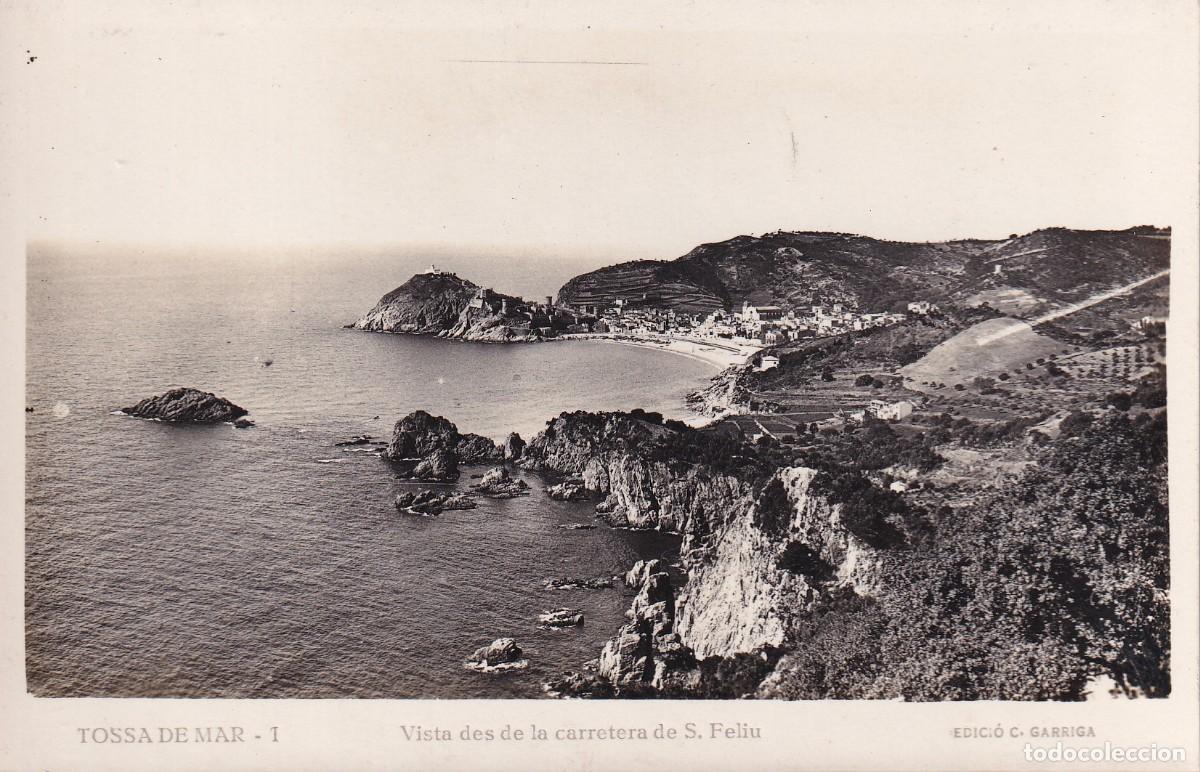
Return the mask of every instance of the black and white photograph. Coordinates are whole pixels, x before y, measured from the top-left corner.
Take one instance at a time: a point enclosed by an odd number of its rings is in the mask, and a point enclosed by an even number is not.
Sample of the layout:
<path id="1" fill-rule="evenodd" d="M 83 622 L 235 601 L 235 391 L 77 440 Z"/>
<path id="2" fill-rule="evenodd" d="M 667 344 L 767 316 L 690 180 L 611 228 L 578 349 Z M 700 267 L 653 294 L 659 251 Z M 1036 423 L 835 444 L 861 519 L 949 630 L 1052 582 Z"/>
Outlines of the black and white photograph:
<path id="1" fill-rule="evenodd" d="M 743 13 L 684 4 L 619 12 L 576 4 L 100 3 L 6 4 L 3 121 L 21 139 L 22 197 L 11 267 L 12 401 L 11 615 L 16 695 L 3 714 L 72 710 L 45 750 L 11 746 L 1 768 L 517 768 L 555 767 L 536 743 L 556 743 L 564 764 L 640 770 L 639 742 L 678 742 L 690 768 L 892 768 L 887 757 L 847 748 L 788 761 L 773 749 L 828 710 L 888 710 L 918 739 L 924 716 L 938 716 L 927 741 L 982 755 L 957 767 L 1002 768 L 1074 759 L 1123 768 L 1194 768 L 1197 736 L 1162 718 L 1160 735 L 1108 736 L 1097 711 L 1196 714 L 1196 128 L 1194 3 L 1156 3 L 754 4 Z M 369 763 L 327 747 L 287 764 L 270 754 L 326 735 L 250 713 L 299 700 L 306 710 L 389 711 L 386 745 L 432 755 Z M 177 703 L 231 717 L 205 724 L 154 718 Z M 930 750 L 911 747 L 896 766 L 938 768 Z M 1033 702 L 1048 707 L 1035 719 L 997 718 Z M 590 756 L 599 745 L 639 758 L 629 764 Z M 114 718 L 92 705 L 129 706 L 145 718 Z M 742 717 L 747 703 L 772 703 L 762 722 Z"/>

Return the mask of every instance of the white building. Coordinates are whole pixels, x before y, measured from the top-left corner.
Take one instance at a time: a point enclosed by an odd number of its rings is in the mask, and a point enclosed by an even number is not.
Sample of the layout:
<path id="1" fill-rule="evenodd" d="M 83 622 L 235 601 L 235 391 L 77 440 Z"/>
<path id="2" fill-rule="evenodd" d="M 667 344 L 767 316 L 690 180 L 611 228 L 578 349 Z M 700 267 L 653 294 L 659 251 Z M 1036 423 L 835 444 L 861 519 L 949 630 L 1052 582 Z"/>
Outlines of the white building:
<path id="1" fill-rule="evenodd" d="M 779 357 L 774 355 L 765 355 L 761 357 L 759 368 L 756 368 L 760 371 L 765 371 L 773 369 L 779 366 Z"/>
<path id="2" fill-rule="evenodd" d="M 912 414 L 914 407 L 913 403 L 905 400 L 890 404 L 882 400 L 872 400 L 867 408 L 867 412 L 876 418 L 884 421 L 899 420 L 907 417 Z"/>

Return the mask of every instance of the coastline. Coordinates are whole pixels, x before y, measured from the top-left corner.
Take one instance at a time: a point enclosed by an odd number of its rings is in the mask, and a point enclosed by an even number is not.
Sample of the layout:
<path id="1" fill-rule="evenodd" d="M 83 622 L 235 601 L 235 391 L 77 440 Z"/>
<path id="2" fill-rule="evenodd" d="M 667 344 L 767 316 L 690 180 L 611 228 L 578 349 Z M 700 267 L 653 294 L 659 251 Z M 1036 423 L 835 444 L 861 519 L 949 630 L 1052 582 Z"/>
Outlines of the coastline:
<path id="1" fill-rule="evenodd" d="M 606 333 L 588 333 L 560 336 L 546 342 L 563 341 L 599 341 L 639 347 L 679 355 L 707 363 L 721 372 L 731 367 L 744 365 L 760 348 L 744 346 L 740 347 L 675 337 L 664 337 L 661 341 L 653 339 Z"/>

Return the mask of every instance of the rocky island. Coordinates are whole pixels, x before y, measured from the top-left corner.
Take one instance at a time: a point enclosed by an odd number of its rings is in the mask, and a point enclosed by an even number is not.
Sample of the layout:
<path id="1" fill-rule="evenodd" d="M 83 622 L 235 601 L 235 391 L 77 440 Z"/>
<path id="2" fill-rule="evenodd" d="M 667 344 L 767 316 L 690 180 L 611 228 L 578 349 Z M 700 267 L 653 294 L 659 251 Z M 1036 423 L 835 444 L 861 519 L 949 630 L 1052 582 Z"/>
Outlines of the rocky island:
<path id="1" fill-rule="evenodd" d="M 435 335 L 447 338 L 485 342 L 530 342 L 553 336 L 556 325 L 562 326 L 562 320 L 555 322 L 555 312 L 549 303 L 532 303 L 479 286 L 454 274 L 431 267 L 428 271 L 416 275 L 382 298 L 371 311 L 349 326 L 353 328 L 368 331 Z"/>
<path id="2" fill-rule="evenodd" d="M 132 416 L 169 422 L 198 423 L 211 423 L 234 422 L 249 414 L 247 410 L 210 392 L 205 392 L 192 388 L 175 388 L 157 396 L 147 398 L 130 407 L 123 408 L 120 412 Z"/>

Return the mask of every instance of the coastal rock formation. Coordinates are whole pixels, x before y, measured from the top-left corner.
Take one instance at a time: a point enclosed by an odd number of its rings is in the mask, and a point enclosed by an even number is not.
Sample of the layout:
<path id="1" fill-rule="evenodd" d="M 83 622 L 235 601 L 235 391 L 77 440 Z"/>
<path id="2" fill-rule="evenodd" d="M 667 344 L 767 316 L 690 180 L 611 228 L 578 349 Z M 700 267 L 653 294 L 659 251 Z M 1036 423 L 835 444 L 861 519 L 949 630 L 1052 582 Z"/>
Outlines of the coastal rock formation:
<path id="1" fill-rule="evenodd" d="M 631 569 L 624 575 L 623 580 L 627 587 L 638 591 L 646 582 L 650 576 L 659 573 L 664 572 L 665 568 L 660 560 L 655 559 L 637 561 Z"/>
<path id="2" fill-rule="evenodd" d="M 512 432 L 506 438 L 503 444 L 503 459 L 507 461 L 516 461 L 523 455 L 526 443 L 517 432 Z"/>
<path id="3" fill-rule="evenodd" d="M 419 334 L 438 334 L 447 331 L 457 323 L 460 314 L 478 289 L 476 285 L 451 273 L 438 272 L 417 274 L 399 287 L 383 296 L 369 312 L 350 326 L 357 329 L 382 332 L 399 332 Z"/>
<path id="4" fill-rule="evenodd" d="M 214 394 L 191 388 L 175 388 L 161 395 L 145 399 L 131 407 L 123 408 L 120 412 L 137 417 L 172 422 L 209 423 L 231 422 L 248 414 L 247 410 L 229 401 Z"/>
<path id="5" fill-rule="evenodd" d="M 561 483 L 550 486 L 546 489 L 547 495 L 552 499 L 560 501 L 581 501 L 590 498 L 591 494 L 584 484 L 582 480 L 568 480 Z"/>
<path id="6" fill-rule="evenodd" d="M 468 668 L 485 672 L 494 672 L 512 669 L 519 669 L 528 666 L 528 661 L 523 656 L 523 652 L 520 646 L 511 638 L 500 638 L 485 646 L 479 648 L 466 660 L 465 664 Z"/>
<path id="7" fill-rule="evenodd" d="M 544 627 L 557 628 L 580 626 L 584 625 L 584 615 L 582 610 L 564 607 L 544 612 L 538 616 L 539 624 Z"/>
<path id="8" fill-rule="evenodd" d="M 564 577 L 547 579 L 544 584 L 545 589 L 550 590 L 593 589 L 612 589 L 614 580 L 606 577 L 592 578 L 571 578 Z"/>
<path id="9" fill-rule="evenodd" d="M 641 563 L 628 576 L 642 578 L 638 593 L 626 615 L 631 619 L 604 647 L 599 658 L 597 670 L 599 675 L 618 687 L 647 685 L 657 689 L 684 688 L 695 679 L 696 661 L 692 651 L 684 644 L 674 628 L 676 607 L 673 584 L 667 572 L 646 573 L 647 564 Z"/>
<path id="10" fill-rule="evenodd" d="M 605 646 L 599 660 L 598 677 L 609 680 L 619 693 L 644 689 L 695 696 L 720 687 L 718 673 L 735 673 L 738 694 L 753 690 L 757 678 L 765 677 L 776 660 L 774 653 L 818 601 L 840 591 L 871 599 L 878 589 L 885 553 L 905 538 L 873 520 L 871 513 L 856 513 L 852 524 L 817 470 L 796 466 L 777 467 L 755 455 L 756 449 L 731 436 L 628 414 L 562 414 L 530 443 L 523 463 L 530 467 L 578 476 L 589 489 L 605 496 L 598 515 L 615 523 L 681 532 L 681 562 L 689 581 L 678 595 L 661 560 L 638 561 L 623 578 L 637 593 L 629 612 L 630 620 Z"/>
<path id="11" fill-rule="evenodd" d="M 455 447 L 455 452 L 460 463 L 467 464 L 478 464 L 499 461 L 503 459 L 504 449 L 488 438 L 475 434 L 460 435 Z"/>
<path id="12" fill-rule="evenodd" d="M 592 413 L 580 412 L 560 415 L 530 442 L 521 463 L 528 468 L 578 477 L 588 491 L 604 499 L 596 511 L 609 525 L 686 533 L 695 526 L 706 531 L 730 513 L 748 508 L 754 490 L 735 474 L 715 472 L 712 468 L 684 462 L 688 454 L 677 460 L 663 450 L 682 438 L 696 437 L 692 431 L 666 426 L 650 414 Z"/>
<path id="13" fill-rule="evenodd" d="M 409 476 L 416 480 L 449 482 L 458 479 L 459 473 L 457 463 L 457 457 L 454 452 L 443 448 L 439 448 L 431 451 L 422 457 L 410 471 Z"/>
<path id="14" fill-rule="evenodd" d="M 825 494 L 815 490 L 816 470 L 799 467 L 780 469 L 764 487 L 764 492 L 747 511 L 732 520 L 703 544 L 703 553 L 684 559 L 690 581 L 678 600 L 677 630 L 698 657 L 729 656 L 781 645 L 795 620 L 812 609 L 816 602 L 834 588 L 845 588 L 866 599 L 877 593 L 883 553 L 850 531 L 842 520 L 842 505 L 831 503 Z M 685 538 L 682 552 L 701 546 L 697 540 Z"/>
<path id="15" fill-rule="evenodd" d="M 454 424 L 441 416 L 433 416 L 422 410 L 417 410 L 401 419 L 394 426 L 391 440 L 382 457 L 408 466 L 408 475 L 418 479 L 448 481 L 457 479 L 459 463 L 470 464 L 498 460 L 502 455 L 502 449 L 488 438 L 473 434 L 460 434 Z"/>
<path id="16" fill-rule="evenodd" d="M 397 509 L 408 513 L 428 516 L 435 515 L 448 510 L 464 510 L 473 509 L 478 505 L 472 497 L 464 494 L 443 493 L 427 490 L 415 492 L 405 492 L 398 494 L 395 500 L 395 505 Z"/>
<path id="17" fill-rule="evenodd" d="M 415 276 L 379 300 L 375 307 L 348 327 L 369 331 L 437 335 L 442 337 L 481 342 L 530 342 L 553 336 L 555 330 L 565 328 L 572 320 L 572 314 L 560 314 L 546 304 L 529 302 L 484 288 L 450 273 L 432 268 Z"/>
<path id="18" fill-rule="evenodd" d="M 529 485 L 522 480 L 512 478 L 506 467 L 496 467 L 485 474 L 479 483 L 471 485 L 472 489 L 481 494 L 496 498 L 511 498 L 527 494 L 529 490 Z"/>

